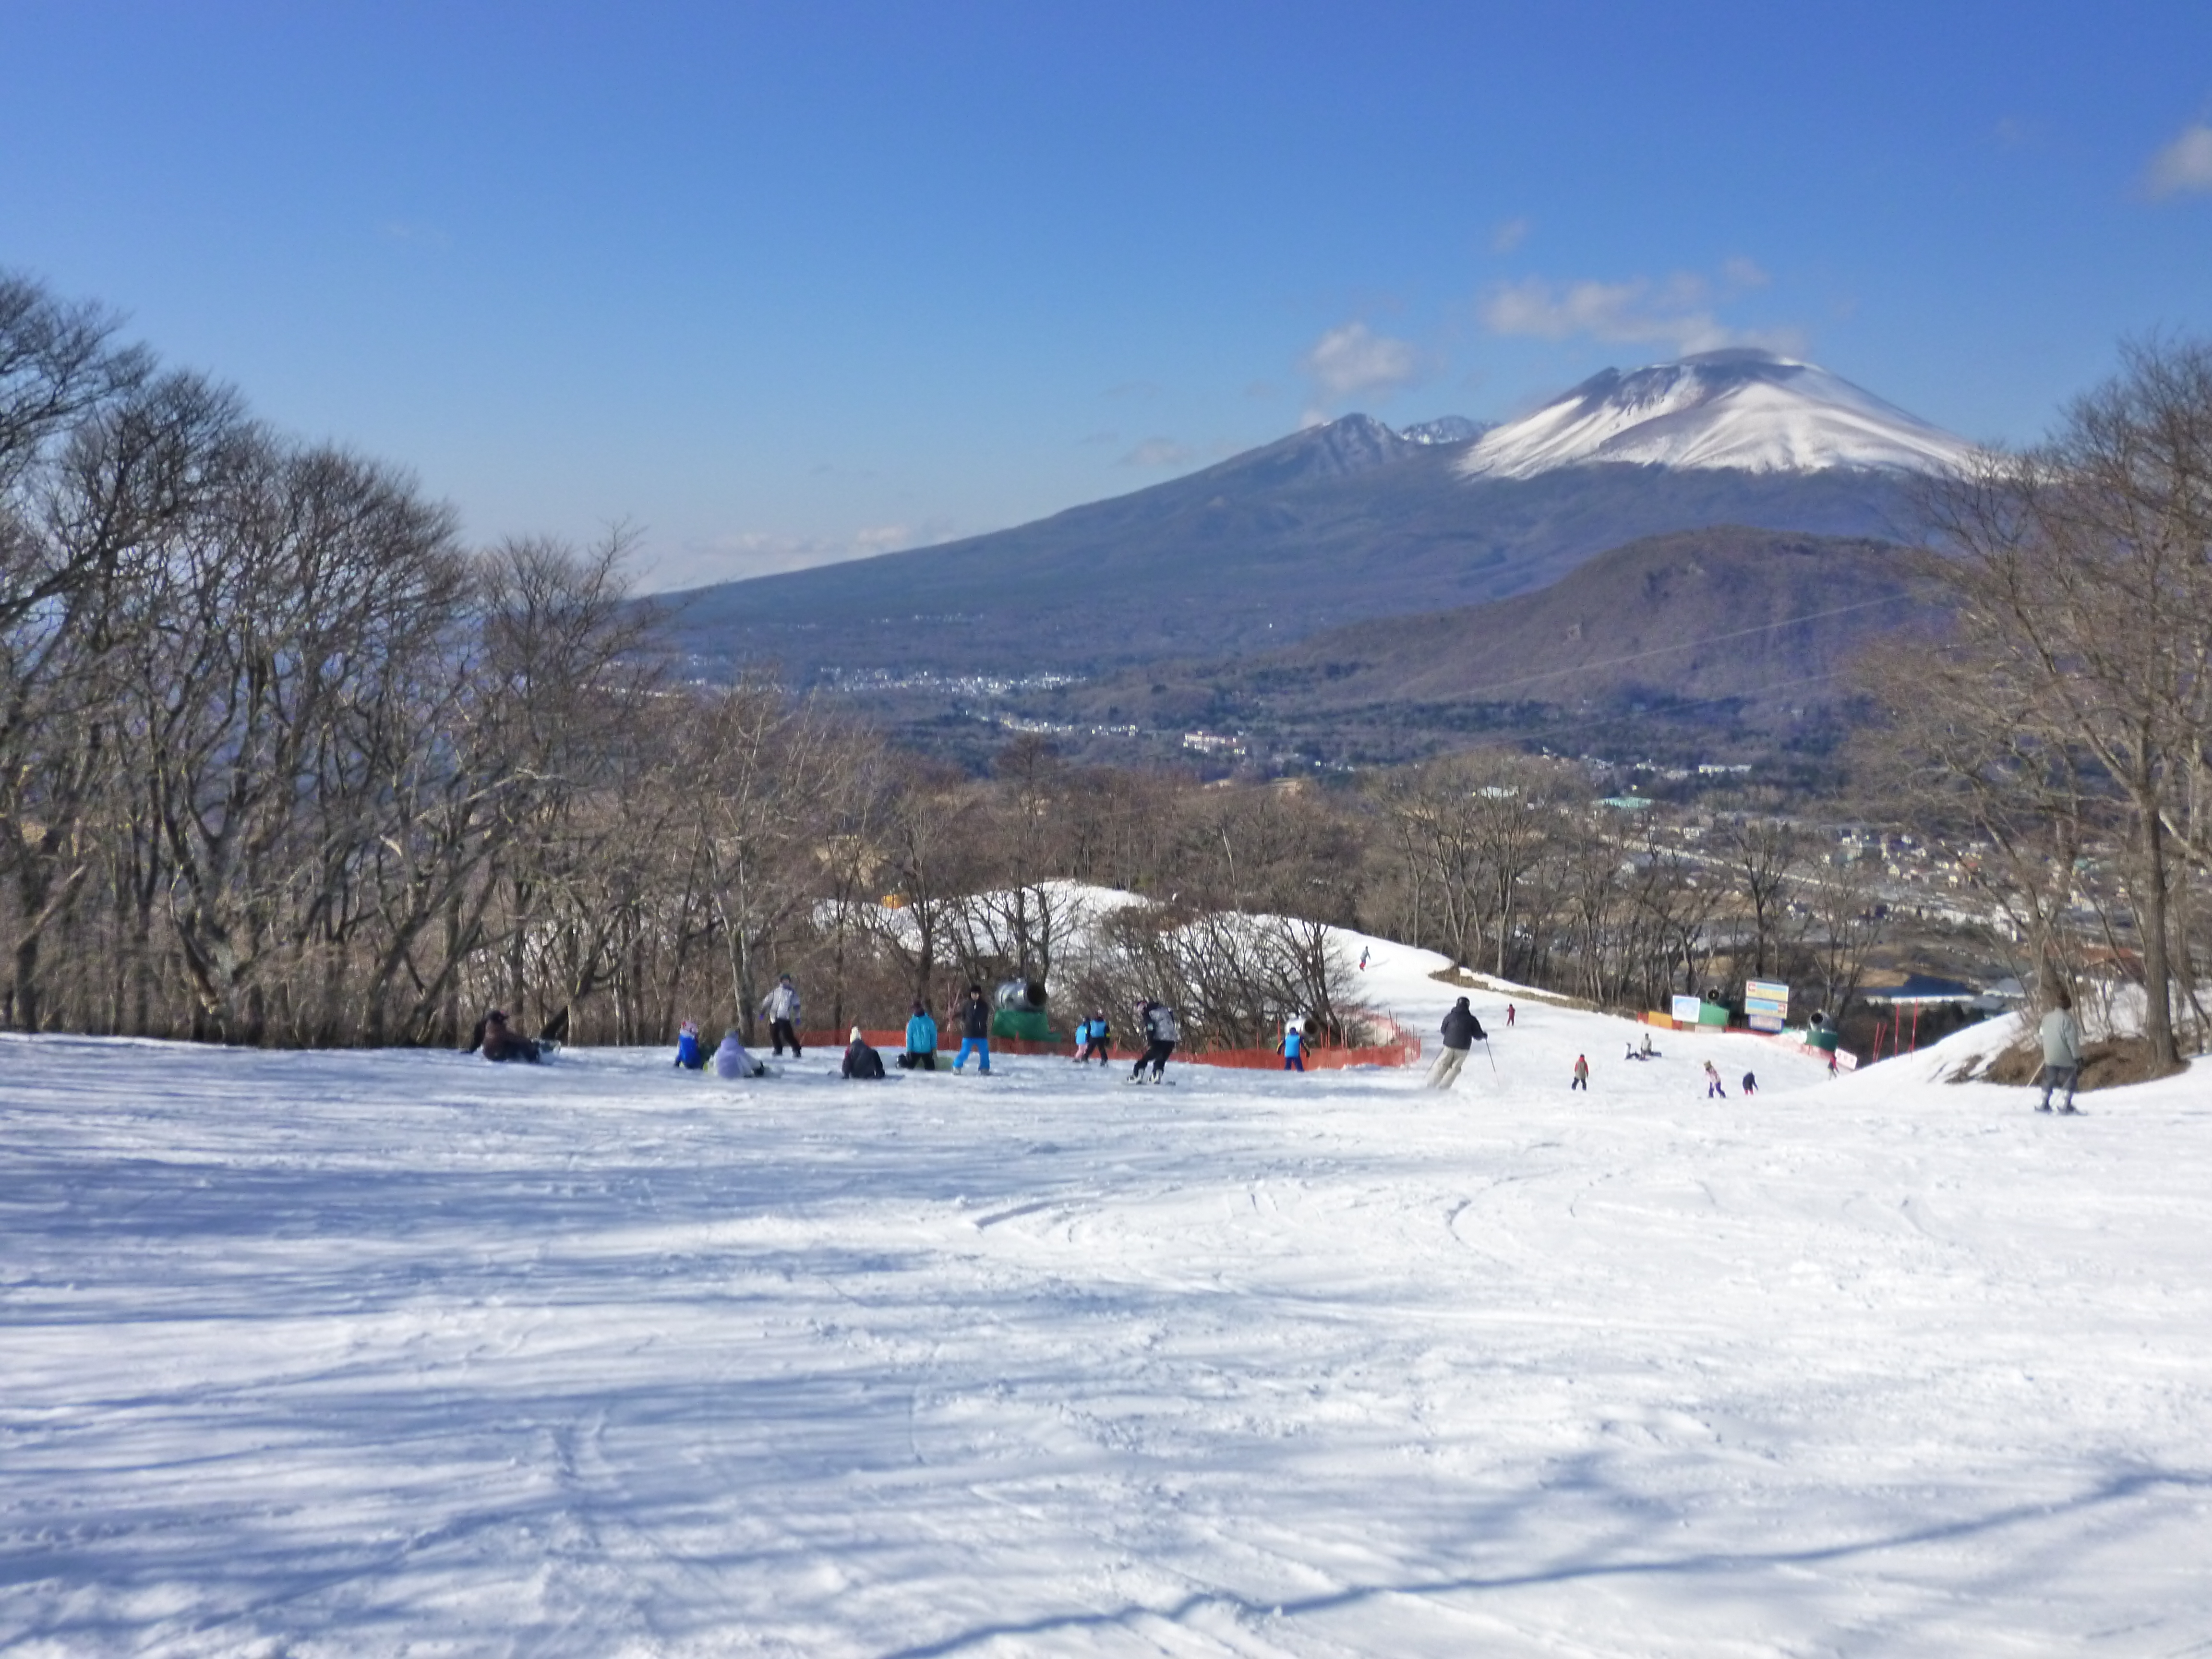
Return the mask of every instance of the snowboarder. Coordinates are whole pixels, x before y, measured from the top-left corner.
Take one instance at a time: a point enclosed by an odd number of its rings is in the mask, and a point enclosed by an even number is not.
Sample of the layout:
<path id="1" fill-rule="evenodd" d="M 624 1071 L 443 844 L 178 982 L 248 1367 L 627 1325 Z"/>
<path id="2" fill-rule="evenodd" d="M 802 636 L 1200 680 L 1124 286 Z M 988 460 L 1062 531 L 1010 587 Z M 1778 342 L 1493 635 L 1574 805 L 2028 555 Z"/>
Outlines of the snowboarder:
<path id="1" fill-rule="evenodd" d="M 2075 1114 L 2074 1098 L 2081 1066 L 2081 1033 L 2072 1012 L 2071 995 L 2061 989 L 2056 997 L 2056 1006 L 2044 1015 L 2039 1030 L 2044 1057 L 2042 1098 L 2036 1109 L 2041 1112 L 2051 1111 L 2051 1097 L 2055 1088 L 2063 1085 L 2064 1094 L 2059 1115 Z"/>
<path id="2" fill-rule="evenodd" d="M 1147 1047 L 1137 1060 L 1128 1080 L 1132 1083 L 1140 1081 L 1146 1066 L 1151 1066 L 1153 1084 L 1163 1082 L 1164 1068 L 1179 1039 L 1179 1032 L 1171 1010 L 1166 1005 L 1148 1000 L 1139 1006 L 1140 1026 L 1147 1039 Z"/>
<path id="3" fill-rule="evenodd" d="M 1365 970 L 1369 964 L 1370 956 L 1370 947 L 1364 946 L 1358 963 L 1358 969 L 1362 971 Z"/>
<path id="4" fill-rule="evenodd" d="M 1580 1090 L 1587 1093 L 1589 1069 L 1586 1056 L 1579 1054 L 1574 1066 L 1571 1091 Z"/>
<path id="5" fill-rule="evenodd" d="M 1704 1065 L 1704 1070 L 1708 1085 L 1707 1098 L 1727 1098 L 1722 1079 L 1714 1063 L 1709 1059 Z"/>
<path id="6" fill-rule="evenodd" d="M 910 1017 L 905 1030 L 905 1049 L 896 1062 L 901 1069 L 934 1072 L 938 1029 L 934 1019 L 928 1014 L 923 1003 L 915 1000 L 911 1006 Z"/>
<path id="7" fill-rule="evenodd" d="M 676 1067 L 695 1072 L 702 1070 L 706 1058 L 701 1048 L 697 1025 L 693 1022 L 685 1019 L 679 1026 L 679 1037 L 674 1064 Z"/>
<path id="8" fill-rule="evenodd" d="M 971 1051 L 979 1055 L 981 1075 L 991 1074 L 989 1038 L 990 1009 L 979 986 L 970 984 L 961 1012 L 962 1039 L 952 1070 L 961 1073 Z"/>
<path id="9" fill-rule="evenodd" d="M 538 1044 L 509 1028 L 506 1013 L 495 1008 L 486 1015 L 482 1030 L 480 1049 L 485 1060 L 497 1062 L 517 1061 L 538 1064 L 543 1057 Z"/>
<path id="10" fill-rule="evenodd" d="M 866 1040 L 861 1028 L 856 1024 L 850 1030 L 848 1046 L 841 1065 L 841 1075 L 847 1079 L 880 1080 L 885 1074 L 881 1055 Z"/>
<path id="11" fill-rule="evenodd" d="M 1103 1012 L 1095 1012 L 1079 1029 L 1077 1035 L 1082 1046 L 1075 1062 L 1080 1064 L 1096 1056 L 1102 1068 L 1109 1063 L 1110 1028 Z"/>
<path id="12" fill-rule="evenodd" d="M 1638 1059 L 1648 1060 L 1657 1057 L 1657 1053 L 1652 1042 L 1648 1030 L 1643 1035 L 1641 1049 L 1638 1054 Z"/>
<path id="13" fill-rule="evenodd" d="M 1424 1084 L 1427 1087 L 1441 1091 L 1451 1089 L 1475 1041 L 1486 1041 L 1486 1036 L 1469 1006 L 1468 997 L 1461 996 L 1443 1018 L 1441 1026 L 1442 1048 Z"/>
<path id="14" fill-rule="evenodd" d="M 1511 1029 L 1516 1024 L 1516 1006 L 1509 1002 L 1506 1012 L 1506 1024 Z"/>
<path id="15" fill-rule="evenodd" d="M 784 974 L 763 1003 L 761 1011 L 769 1020 L 774 1054 L 781 1058 L 785 1043 L 788 1042 L 794 1059 L 803 1058 L 795 1024 L 800 1012 L 800 999 L 789 974 Z"/>
<path id="16" fill-rule="evenodd" d="M 739 1079 L 757 1078 L 766 1074 L 765 1063 L 752 1055 L 744 1047 L 735 1029 L 726 1032 L 714 1056 L 714 1066 L 717 1076 L 726 1079 Z"/>
<path id="17" fill-rule="evenodd" d="M 1286 1023 L 1282 1036 L 1276 1046 L 1285 1057 L 1284 1070 L 1304 1073 L 1303 1055 L 1304 1033 L 1298 1023 L 1293 1020 Z"/>
<path id="18" fill-rule="evenodd" d="M 1757 1084 L 1754 1073 L 1748 1071 L 1743 1074 L 1741 1082 L 1741 1093 L 1747 1097 L 1755 1095 L 1757 1091 Z"/>

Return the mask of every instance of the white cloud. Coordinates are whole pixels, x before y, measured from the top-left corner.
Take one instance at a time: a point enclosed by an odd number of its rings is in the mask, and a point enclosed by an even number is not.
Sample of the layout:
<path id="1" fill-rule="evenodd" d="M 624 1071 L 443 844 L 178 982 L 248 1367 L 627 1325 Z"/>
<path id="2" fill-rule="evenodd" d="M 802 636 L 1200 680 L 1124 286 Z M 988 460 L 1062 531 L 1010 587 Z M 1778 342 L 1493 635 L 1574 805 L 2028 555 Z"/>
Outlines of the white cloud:
<path id="1" fill-rule="evenodd" d="M 1340 398 L 1370 393 L 1383 398 L 1420 380 L 1421 366 L 1418 351 L 1409 342 L 1373 333 L 1363 321 L 1354 321 L 1326 332 L 1301 360 L 1300 368 L 1327 398 Z"/>
<path id="2" fill-rule="evenodd" d="M 1532 228 L 1530 221 L 1525 217 L 1516 217 L 1499 222 L 1492 230 L 1490 244 L 1492 252 L 1500 254 L 1510 252 L 1519 247 L 1528 236 Z"/>
<path id="3" fill-rule="evenodd" d="M 1755 344 L 1785 352 L 1802 349 L 1802 337 L 1794 330 L 1745 330 L 1729 325 L 1714 313 L 1712 283 L 1696 273 L 1679 273 L 1661 283 L 1640 277 L 1613 283 L 1589 280 L 1557 284 L 1536 276 L 1492 289 L 1480 307 L 1482 319 L 1493 333 L 1559 341 L 1580 336 L 1607 343 L 1665 344 L 1683 354 Z M 1723 273 L 1730 293 L 1765 284 L 1766 273 L 1747 260 L 1730 260 Z"/>
<path id="4" fill-rule="evenodd" d="M 2212 125 L 2201 121 L 2185 128 L 2178 137 L 2153 157 L 2146 173 L 2145 186 L 2153 198 L 2164 198 L 2184 193 L 2212 192 Z"/>

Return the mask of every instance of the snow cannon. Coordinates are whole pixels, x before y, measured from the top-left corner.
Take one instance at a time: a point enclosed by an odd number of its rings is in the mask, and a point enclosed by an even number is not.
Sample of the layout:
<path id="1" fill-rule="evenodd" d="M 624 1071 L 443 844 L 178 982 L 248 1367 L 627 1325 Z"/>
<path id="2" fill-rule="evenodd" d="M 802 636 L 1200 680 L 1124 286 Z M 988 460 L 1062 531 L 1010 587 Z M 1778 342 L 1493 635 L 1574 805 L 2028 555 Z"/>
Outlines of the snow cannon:
<path id="1" fill-rule="evenodd" d="M 992 1036 L 1042 1042 L 1051 1041 L 1047 990 L 1042 981 L 1015 979 L 998 984 L 994 994 L 995 1006 L 991 1028 Z"/>

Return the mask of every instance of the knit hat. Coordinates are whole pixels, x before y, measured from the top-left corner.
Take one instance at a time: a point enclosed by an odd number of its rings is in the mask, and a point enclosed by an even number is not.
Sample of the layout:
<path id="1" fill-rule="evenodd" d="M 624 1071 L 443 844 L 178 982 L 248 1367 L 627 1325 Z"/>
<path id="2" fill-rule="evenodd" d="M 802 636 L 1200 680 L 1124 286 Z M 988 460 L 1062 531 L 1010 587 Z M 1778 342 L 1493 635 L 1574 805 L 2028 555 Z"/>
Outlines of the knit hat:
<path id="1" fill-rule="evenodd" d="M 863 1041 L 862 1029 L 856 1024 L 851 1029 L 848 1038 L 849 1042 L 860 1042 Z"/>

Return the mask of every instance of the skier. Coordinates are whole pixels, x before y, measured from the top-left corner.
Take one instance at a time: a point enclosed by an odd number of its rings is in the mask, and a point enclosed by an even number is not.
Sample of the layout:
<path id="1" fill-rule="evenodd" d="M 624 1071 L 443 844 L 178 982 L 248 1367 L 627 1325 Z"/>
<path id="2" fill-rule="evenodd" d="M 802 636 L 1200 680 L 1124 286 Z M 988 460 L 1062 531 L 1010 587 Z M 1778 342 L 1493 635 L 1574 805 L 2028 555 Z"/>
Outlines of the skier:
<path id="1" fill-rule="evenodd" d="M 717 1076 L 726 1079 L 753 1079 L 765 1075 L 766 1068 L 764 1063 L 750 1054 L 744 1047 L 736 1030 L 732 1029 L 726 1032 L 714 1056 L 714 1066 Z"/>
<path id="2" fill-rule="evenodd" d="M 1139 1006 L 1140 1025 L 1147 1039 L 1147 1048 L 1137 1060 L 1128 1080 L 1133 1083 L 1140 1081 L 1146 1066 L 1152 1066 L 1153 1084 L 1163 1082 L 1164 1068 L 1180 1036 L 1172 1011 L 1166 1005 L 1148 1000 Z"/>
<path id="3" fill-rule="evenodd" d="M 1509 1002 L 1506 1012 L 1506 1024 L 1510 1029 L 1515 1025 L 1516 1020 L 1516 1009 L 1514 1005 Z"/>
<path id="4" fill-rule="evenodd" d="M 2059 1115 L 2075 1115 L 2074 1097 L 2080 1072 L 2081 1040 L 2079 1026 L 2073 1015 L 2071 996 L 2062 989 L 2056 997 L 2056 1006 L 2044 1015 L 2039 1029 L 2044 1057 L 2042 1099 L 2036 1109 L 2041 1112 L 2051 1111 L 2051 1097 L 2055 1087 L 2063 1085 L 2064 1096 Z"/>
<path id="5" fill-rule="evenodd" d="M 1095 1012 L 1079 1030 L 1078 1036 L 1083 1046 L 1076 1059 L 1079 1064 L 1085 1062 L 1095 1054 L 1103 1070 L 1109 1062 L 1110 1029 L 1103 1012 Z"/>
<path id="6" fill-rule="evenodd" d="M 848 1047 L 844 1054 L 841 1067 L 841 1075 L 847 1079 L 881 1080 L 885 1075 L 881 1056 L 866 1040 L 860 1026 L 855 1025 L 850 1030 Z"/>
<path id="7" fill-rule="evenodd" d="M 1425 1082 L 1425 1086 L 1441 1091 L 1452 1088 L 1474 1041 L 1486 1041 L 1486 1036 L 1469 1006 L 1468 997 L 1461 996 L 1443 1018 L 1441 1027 L 1442 1048 Z"/>
<path id="8" fill-rule="evenodd" d="M 1364 946 L 1358 965 L 1358 969 L 1362 971 L 1365 970 L 1369 964 L 1370 956 L 1370 947 Z"/>
<path id="9" fill-rule="evenodd" d="M 794 1059 L 803 1057 L 795 1024 L 800 1012 L 800 999 L 789 974 L 784 974 L 763 1003 L 761 1011 L 769 1020 L 774 1054 L 781 1058 L 785 1043 L 788 1042 Z"/>
<path id="10" fill-rule="evenodd" d="M 980 1073 L 986 1076 L 990 1074 L 989 1021 L 990 1009 L 979 986 L 970 984 L 961 1012 L 962 1040 L 952 1070 L 961 1073 L 971 1051 L 980 1055 Z"/>
<path id="11" fill-rule="evenodd" d="M 921 1000 L 911 1004 L 911 1011 L 905 1033 L 905 1050 L 898 1058 L 896 1063 L 901 1069 L 934 1072 L 938 1027 Z"/>
<path id="12" fill-rule="evenodd" d="M 680 1024 L 678 1044 L 674 1062 L 676 1067 L 695 1072 L 702 1070 L 705 1063 L 705 1056 L 700 1046 L 698 1029 L 694 1022 L 685 1020 Z"/>
<path id="13" fill-rule="evenodd" d="M 1721 1078 L 1713 1062 L 1709 1059 L 1703 1066 L 1708 1085 L 1708 1100 L 1717 1097 L 1727 1098 Z"/>
<path id="14" fill-rule="evenodd" d="M 1579 1090 L 1587 1092 L 1589 1073 L 1589 1066 L 1585 1056 L 1579 1054 L 1574 1066 L 1571 1091 Z"/>
<path id="15" fill-rule="evenodd" d="M 495 1008 L 487 1014 L 483 1023 L 480 1042 L 481 1053 L 486 1060 L 496 1062 L 518 1061 L 538 1064 L 543 1058 L 538 1044 L 509 1028 L 506 1013 Z"/>
<path id="16" fill-rule="evenodd" d="M 1757 1085 L 1754 1073 L 1747 1071 L 1741 1079 L 1741 1092 L 1747 1097 L 1755 1095 L 1757 1091 Z"/>
<path id="17" fill-rule="evenodd" d="M 1304 1073 L 1303 1057 L 1304 1033 L 1298 1023 L 1293 1020 L 1287 1023 L 1277 1047 L 1285 1057 L 1284 1070 Z"/>

